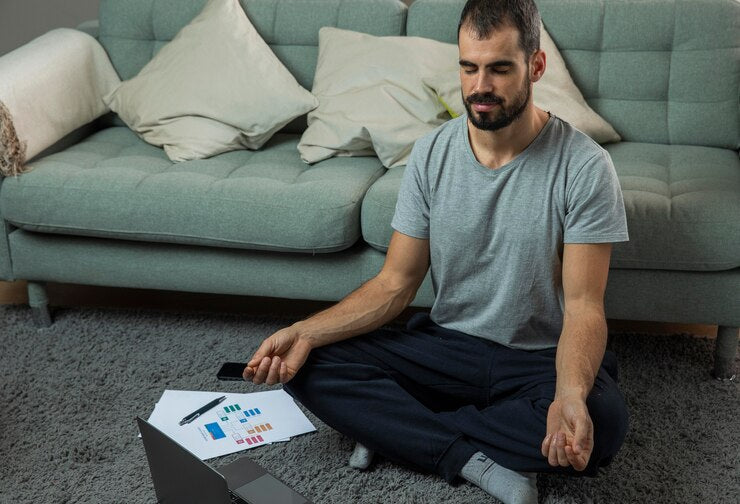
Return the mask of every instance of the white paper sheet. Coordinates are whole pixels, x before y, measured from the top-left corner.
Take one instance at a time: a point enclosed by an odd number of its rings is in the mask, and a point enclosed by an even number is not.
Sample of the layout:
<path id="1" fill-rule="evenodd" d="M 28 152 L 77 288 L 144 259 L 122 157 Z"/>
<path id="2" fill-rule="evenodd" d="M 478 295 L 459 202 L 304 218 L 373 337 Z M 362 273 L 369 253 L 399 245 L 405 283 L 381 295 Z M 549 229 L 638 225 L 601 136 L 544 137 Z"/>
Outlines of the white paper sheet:
<path id="1" fill-rule="evenodd" d="M 284 441 L 296 435 L 317 430 L 295 403 L 292 397 L 282 390 L 278 390 L 244 394 L 215 392 L 165 390 L 148 421 L 203 460 L 237 452 L 273 442 Z M 221 395 L 227 399 L 189 424 L 179 425 L 181 419 Z"/>

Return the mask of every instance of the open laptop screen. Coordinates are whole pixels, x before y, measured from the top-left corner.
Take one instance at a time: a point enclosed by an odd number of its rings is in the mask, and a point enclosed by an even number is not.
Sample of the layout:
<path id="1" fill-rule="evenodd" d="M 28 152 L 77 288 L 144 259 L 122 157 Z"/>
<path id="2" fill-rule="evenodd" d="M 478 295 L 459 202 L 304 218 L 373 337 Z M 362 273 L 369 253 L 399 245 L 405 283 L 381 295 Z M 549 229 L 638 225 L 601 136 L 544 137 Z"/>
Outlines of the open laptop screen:
<path id="1" fill-rule="evenodd" d="M 140 417 L 136 418 L 144 444 L 157 498 L 159 503 L 185 504 L 230 504 L 231 501 L 227 483 L 224 477 L 180 445 Z"/>

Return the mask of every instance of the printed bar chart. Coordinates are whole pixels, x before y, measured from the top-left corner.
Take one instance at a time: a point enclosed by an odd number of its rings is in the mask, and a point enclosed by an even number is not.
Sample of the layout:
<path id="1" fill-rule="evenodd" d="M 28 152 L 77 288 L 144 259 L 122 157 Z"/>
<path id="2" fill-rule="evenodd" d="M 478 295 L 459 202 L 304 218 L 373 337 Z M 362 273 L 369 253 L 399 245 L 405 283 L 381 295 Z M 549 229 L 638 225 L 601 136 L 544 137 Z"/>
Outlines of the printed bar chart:
<path id="1" fill-rule="evenodd" d="M 204 426 L 208 434 L 212 440 L 219 440 L 227 437 L 231 437 L 235 443 L 240 444 L 255 445 L 266 442 L 260 433 L 268 432 L 274 428 L 267 422 L 258 424 L 252 423 L 255 418 L 263 414 L 259 408 L 249 408 L 243 407 L 239 404 L 232 404 L 217 408 L 216 413 L 220 422 L 209 423 Z"/>
<path id="2" fill-rule="evenodd" d="M 253 448 L 259 449 L 266 444 L 287 441 L 293 436 L 316 430 L 291 397 L 283 389 L 245 394 L 216 392 L 175 390 L 164 390 L 149 419 L 151 423 L 203 460 Z M 217 394 L 225 396 L 224 400 L 189 424 L 181 425 L 180 420 L 186 415 L 213 401 Z"/>

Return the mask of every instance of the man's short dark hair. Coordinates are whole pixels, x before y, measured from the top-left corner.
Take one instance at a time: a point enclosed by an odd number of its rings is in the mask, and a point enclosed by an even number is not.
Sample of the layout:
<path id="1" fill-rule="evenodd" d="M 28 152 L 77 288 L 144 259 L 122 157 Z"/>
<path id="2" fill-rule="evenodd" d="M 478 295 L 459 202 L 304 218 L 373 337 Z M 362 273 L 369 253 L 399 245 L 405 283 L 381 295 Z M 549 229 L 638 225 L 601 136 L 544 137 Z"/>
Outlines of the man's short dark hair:
<path id="1" fill-rule="evenodd" d="M 498 29 L 507 24 L 515 27 L 519 33 L 519 45 L 527 58 L 540 48 L 540 16 L 534 0 L 468 0 L 463 8 L 458 28 L 458 38 L 463 27 L 470 30 L 477 38 L 482 39 L 489 37 L 492 31 Z"/>

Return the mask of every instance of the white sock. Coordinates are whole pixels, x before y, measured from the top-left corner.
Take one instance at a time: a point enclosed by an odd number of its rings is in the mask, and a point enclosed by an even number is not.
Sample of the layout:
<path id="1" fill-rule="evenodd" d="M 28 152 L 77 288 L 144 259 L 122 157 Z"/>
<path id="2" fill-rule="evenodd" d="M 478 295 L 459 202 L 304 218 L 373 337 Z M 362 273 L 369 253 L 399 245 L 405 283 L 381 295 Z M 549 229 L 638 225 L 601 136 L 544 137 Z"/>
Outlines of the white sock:
<path id="1" fill-rule="evenodd" d="M 497 464 L 491 459 L 481 452 L 477 452 L 469 460 L 461 470 L 460 476 L 479 487 L 505 504 L 537 504 L 537 498 L 536 473 L 522 473 L 511 470 Z"/>
<path id="2" fill-rule="evenodd" d="M 363 445 L 358 442 L 355 447 L 354 451 L 350 458 L 349 463 L 350 466 L 356 469 L 363 470 L 367 469 L 372 461 L 374 455 L 374 451 L 369 449 Z"/>

